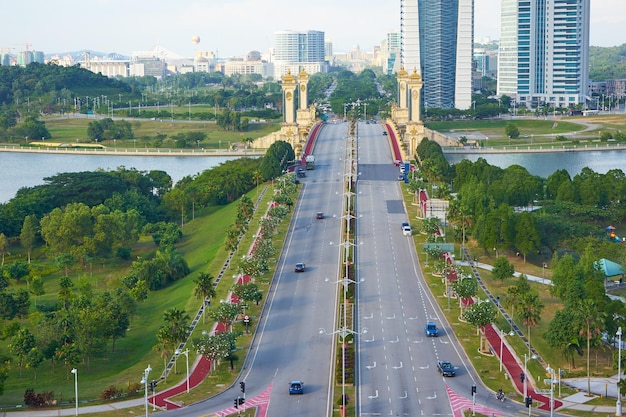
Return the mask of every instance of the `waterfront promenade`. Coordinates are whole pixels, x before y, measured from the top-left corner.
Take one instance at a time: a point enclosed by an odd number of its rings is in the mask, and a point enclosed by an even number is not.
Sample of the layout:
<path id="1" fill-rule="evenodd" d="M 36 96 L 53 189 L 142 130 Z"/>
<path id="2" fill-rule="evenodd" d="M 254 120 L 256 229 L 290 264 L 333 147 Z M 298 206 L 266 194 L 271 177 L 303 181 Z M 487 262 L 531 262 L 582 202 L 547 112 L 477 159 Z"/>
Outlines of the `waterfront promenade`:
<path id="1" fill-rule="evenodd" d="M 614 143 L 598 142 L 596 143 L 588 143 L 575 145 L 571 144 L 564 145 L 548 145 L 544 144 L 540 145 L 507 145 L 496 147 L 483 146 L 479 147 L 442 147 L 443 154 L 495 154 L 518 153 L 544 153 L 567 152 L 613 151 L 626 150 L 626 144 L 622 143 Z"/>
<path id="2" fill-rule="evenodd" d="M 86 155 L 134 156 L 163 156 L 206 157 L 210 156 L 231 157 L 260 156 L 265 155 L 266 149 L 238 149 L 233 150 L 211 149 L 185 149 L 163 148 L 121 148 L 99 147 L 82 147 L 78 148 L 68 147 L 33 147 L 13 145 L 0 145 L 0 152 L 32 153 L 37 154 L 63 154 Z"/>

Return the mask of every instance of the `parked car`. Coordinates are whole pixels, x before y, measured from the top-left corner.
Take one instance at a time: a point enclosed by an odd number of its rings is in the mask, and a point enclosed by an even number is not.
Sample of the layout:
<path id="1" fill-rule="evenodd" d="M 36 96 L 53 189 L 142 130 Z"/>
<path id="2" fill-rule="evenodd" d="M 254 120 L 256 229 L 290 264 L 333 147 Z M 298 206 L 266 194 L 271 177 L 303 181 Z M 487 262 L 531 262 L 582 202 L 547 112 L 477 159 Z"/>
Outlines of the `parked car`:
<path id="1" fill-rule="evenodd" d="M 427 337 L 437 337 L 438 335 L 438 329 L 435 323 L 431 322 L 427 322 L 426 326 L 425 327 L 425 333 Z"/>
<path id="2" fill-rule="evenodd" d="M 303 388 L 303 382 L 301 381 L 291 381 L 289 385 L 289 395 L 295 395 L 302 394 L 304 393 Z"/>
<path id="3" fill-rule="evenodd" d="M 456 371 L 453 365 L 448 361 L 438 361 L 437 366 L 439 372 L 442 376 L 447 377 L 453 377 L 456 375 Z"/>
<path id="4" fill-rule="evenodd" d="M 412 230 L 410 226 L 403 226 L 402 231 L 403 231 L 403 235 L 407 236 L 411 236 L 412 234 Z"/>
<path id="5" fill-rule="evenodd" d="M 295 272 L 304 272 L 305 270 L 305 264 L 303 263 L 296 263 L 295 268 Z"/>

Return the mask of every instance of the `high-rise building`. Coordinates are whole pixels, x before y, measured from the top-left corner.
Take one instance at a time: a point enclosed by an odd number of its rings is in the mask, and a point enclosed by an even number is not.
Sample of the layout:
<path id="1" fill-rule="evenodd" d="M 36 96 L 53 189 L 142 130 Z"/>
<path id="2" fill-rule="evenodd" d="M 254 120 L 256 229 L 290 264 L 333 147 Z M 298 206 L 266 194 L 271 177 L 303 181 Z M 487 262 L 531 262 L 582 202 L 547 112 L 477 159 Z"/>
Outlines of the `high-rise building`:
<path id="1" fill-rule="evenodd" d="M 422 99 L 424 107 L 468 109 L 471 105 L 472 83 L 473 21 L 474 0 L 401 0 L 401 64 L 410 73 L 415 69 L 424 81 Z"/>
<path id="2" fill-rule="evenodd" d="M 274 32 L 274 50 L 273 54 L 274 70 L 274 77 L 278 79 L 290 71 L 297 74 L 301 69 L 305 69 L 310 75 L 317 72 L 327 72 L 328 64 L 325 59 L 325 36 L 324 32 L 311 30 L 307 32 L 285 31 Z"/>
<path id="3" fill-rule="evenodd" d="M 299 62 L 323 62 L 325 59 L 325 32 L 311 30 L 307 32 L 287 31 L 279 31 L 274 33 L 274 61 Z"/>
<path id="4" fill-rule="evenodd" d="M 566 107 L 584 102 L 588 91 L 590 0 L 502 0 L 501 13 L 501 26 L 497 94 L 510 96 L 520 105 L 535 107 L 543 105 Z"/>
<path id="5" fill-rule="evenodd" d="M 394 72 L 398 72 L 401 68 L 400 62 L 401 40 L 401 35 L 399 31 L 388 32 L 386 38 L 381 43 L 379 58 L 379 64 L 382 68 L 384 74 L 391 74 Z"/>

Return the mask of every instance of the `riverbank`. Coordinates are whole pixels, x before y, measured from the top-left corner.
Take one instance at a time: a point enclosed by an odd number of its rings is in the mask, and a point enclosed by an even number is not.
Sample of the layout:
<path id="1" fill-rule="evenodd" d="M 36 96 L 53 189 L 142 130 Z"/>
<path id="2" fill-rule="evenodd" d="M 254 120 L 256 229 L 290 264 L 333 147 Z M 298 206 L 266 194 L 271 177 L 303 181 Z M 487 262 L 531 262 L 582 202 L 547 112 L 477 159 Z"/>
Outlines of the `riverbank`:
<path id="1" fill-rule="evenodd" d="M 211 156 L 230 157 L 261 156 L 265 154 L 266 149 L 242 149 L 230 150 L 208 149 L 183 149 L 161 148 L 92 148 L 82 147 L 78 148 L 66 147 L 29 147 L 13 145 L 0 145 L 0 152 L 32 153 L 37 154 L 62 154 L 85 155 L 135 156 L 165 156 L 169 157 L 176 156 L 192 157 L 196 156 L 203 157 Z"/>
<path id="2" fill-rule="evenodd" d="M 575 145 L 571 144 L 567 145 L 538 145 L 516 146 L 488 147 L 489 146 L 473 147 L 446 147 L 442 148 L 443 154 L 496 154 L 519 153 L 543 153 L 566 152 L 612 151 L 626 150 L 626 144 L 618 143 L 599 143 L 583 144 Z"/>

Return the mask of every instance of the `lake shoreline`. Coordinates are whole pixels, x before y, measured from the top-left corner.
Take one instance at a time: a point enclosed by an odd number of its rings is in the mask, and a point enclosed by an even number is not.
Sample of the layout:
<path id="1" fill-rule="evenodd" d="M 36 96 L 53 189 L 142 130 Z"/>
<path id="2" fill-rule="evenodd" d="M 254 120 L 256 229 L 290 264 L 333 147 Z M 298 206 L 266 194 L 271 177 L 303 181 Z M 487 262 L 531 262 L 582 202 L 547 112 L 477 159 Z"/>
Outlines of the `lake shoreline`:
<path id="1" fill-rule="evenodd" d="M 553 145 L 549 146 L 505 146 L 501 148 L 489 147 L 476 147 L 474 148 L 466 147 L 460 148 L 442 147 L 443 154 L 499 154 L 522 153 L 545 153 L 568 152 L 603 151 L 617 151 L 626 150 L 626 144 L 617 144 L 597 143 L 595 144 L 575 145 L 565 146 L 567 145 L 557 146 Z"/>
<path id="2" fill-rule="evenodd" d="M 48 148 L 30 147 L 10 145 L 0 145 L 0 152 L 11 152 L 41 154 L 57 154 L 90 155 L 131 156 L 165 156 L 170 157 L 174 156 L 205 157 L 211 156 L 228 157 L 261 156 L 265 154 L 265 150 L 255 149 L 234 150 L 200 149 L 144 148 L 95 148 L 91 149 L 87 148 Z"/>

